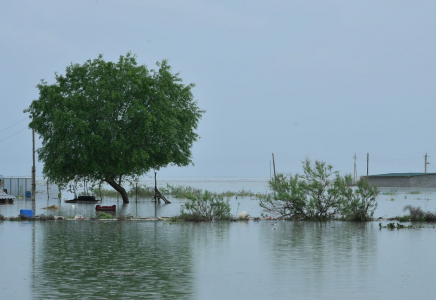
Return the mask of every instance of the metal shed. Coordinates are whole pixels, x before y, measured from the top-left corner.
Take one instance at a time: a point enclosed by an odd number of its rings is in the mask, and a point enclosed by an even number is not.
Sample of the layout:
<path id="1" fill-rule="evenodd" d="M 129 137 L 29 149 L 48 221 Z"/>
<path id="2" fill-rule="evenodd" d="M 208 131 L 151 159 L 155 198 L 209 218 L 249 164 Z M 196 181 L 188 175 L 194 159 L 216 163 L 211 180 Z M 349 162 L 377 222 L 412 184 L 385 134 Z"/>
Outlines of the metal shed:
<path id="1" fill-rule="evenodd" d="M 369 184 L 374 185 L 378 187 L 406 187 L 429 188 L 436 188 L 436 173 L 389 173 L 387 174 L 370 175 L 363 177 L 368 180 Z"/>
<path id="2" fill-rule="evenodd" d="M 29 193 L 25 193 L 31 191 L 31 177 L 4 177 L 0 176 L 4 181 L 4 183 L 2 189 L 7 190 L 7 194 L 19 197 L 29 196 Z"/>

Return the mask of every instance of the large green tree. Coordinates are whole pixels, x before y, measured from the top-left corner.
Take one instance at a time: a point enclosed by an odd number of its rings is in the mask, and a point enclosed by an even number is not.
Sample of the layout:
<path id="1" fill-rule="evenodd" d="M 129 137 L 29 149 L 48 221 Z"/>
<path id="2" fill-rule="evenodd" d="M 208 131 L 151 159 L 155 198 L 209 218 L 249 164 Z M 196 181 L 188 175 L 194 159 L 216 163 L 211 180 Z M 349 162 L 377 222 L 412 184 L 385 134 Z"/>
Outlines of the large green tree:
<path id="1" fill-rule="evenodd" d="M 192 163 L 191 147 L 198 137 L 195 130 L 204 111 L 200 110 L 191 91 L 195 84 L 184 85 L 178 74 L 173 74 L 166 60 L 157 64 L 157 70 L 150 70 L 144 65 L 138 65 L 135 55 L 128 53 L 116 62 L 104 61 L 102 54 L 96 59 L 87 61 L 83 64 L 72 64 L 66 68 L 65 75 L 55 74 L 55 84 L 49 84 L 43 80 L 36 86 L 39 90 L 39 99 L 33 101 L 29 108 L 23 112 L 30 113 L 31 121 L 29 125 L 42 139 L 42 147 L 38 149 L 39 160 L 44 163 L 43 174 L 52 181 L 61 183 L 78 180 L 105 181 L 121 194 L 124 203 L 130 202 L 120 179 L 139 177 L 151 169 L 157 169 L 170 165 L 185 166 Z"/>

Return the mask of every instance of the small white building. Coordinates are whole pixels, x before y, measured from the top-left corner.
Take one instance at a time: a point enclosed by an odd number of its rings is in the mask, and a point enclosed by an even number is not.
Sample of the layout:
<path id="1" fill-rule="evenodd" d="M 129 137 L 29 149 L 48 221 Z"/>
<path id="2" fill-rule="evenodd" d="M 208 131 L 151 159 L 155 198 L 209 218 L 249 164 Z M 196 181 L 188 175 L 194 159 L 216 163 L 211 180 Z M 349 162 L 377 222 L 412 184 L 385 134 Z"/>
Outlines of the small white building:
<path id="1" fill-rule="evenodd" d="M 1 174 L 0 177 L 4 182 L 2 189 L 7 190 L 7 194 L 12 195 L 18 197 L 29 197 L 30 199 L 32 187 L 31 182 L 31 177 L 3 177 Z"/>

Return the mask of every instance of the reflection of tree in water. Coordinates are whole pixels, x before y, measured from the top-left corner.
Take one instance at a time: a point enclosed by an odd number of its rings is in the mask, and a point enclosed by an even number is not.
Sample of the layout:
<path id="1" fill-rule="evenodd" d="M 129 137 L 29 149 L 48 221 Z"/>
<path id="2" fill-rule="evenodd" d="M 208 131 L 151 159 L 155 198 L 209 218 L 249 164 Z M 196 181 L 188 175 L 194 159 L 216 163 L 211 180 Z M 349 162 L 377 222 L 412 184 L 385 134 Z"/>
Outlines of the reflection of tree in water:
<path id="1" fill-rule="evenodd" d="M 310 222 L 278 222 L 276 230 L 271 230 L 272 225 L 264 226 L 264 235 L 268 237 L 264 248 L 268 253 L 277 275 L 276 280 L 287 282 L 289 288 L 297 288 L 315 293 L 318 288 L 320 293 L 326 285 L 332 284 L 337 280 L 355 278 L 372 271 L 373 267 L 376 262 L 374 258 L 377 250 L 377 237 L 369 223 L 337 222 Z"/>
<path id="2" fill-rule="evenodd" d="M 154 299 L 192 299 L 192 270 L 190 240 L 190 230 L 184 226 L 171 226 L 162 222 L 120 222 L 116 221 L 102 222 L 63 221 L 54 223 L 41 223 L 35 240 L 40 240 L 37 246 L 33 280 L 34 297 L 44 299 L 50 298 L 79 299 L 87 298 L 98 299 L 137 299 L 141 298 Z"/>

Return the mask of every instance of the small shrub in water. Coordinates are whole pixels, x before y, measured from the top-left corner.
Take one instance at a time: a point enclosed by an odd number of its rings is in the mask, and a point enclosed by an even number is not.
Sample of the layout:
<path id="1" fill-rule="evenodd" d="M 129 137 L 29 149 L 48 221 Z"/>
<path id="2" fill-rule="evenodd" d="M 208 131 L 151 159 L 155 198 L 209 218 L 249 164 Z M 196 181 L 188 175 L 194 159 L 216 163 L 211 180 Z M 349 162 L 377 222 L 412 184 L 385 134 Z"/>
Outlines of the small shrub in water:
<path id="1" fill-rule="evenodd" d="M 398 194 L 398 190 L 394 189 L 391 190 L 387 192 L 385 192 L 382 194 L 389 195 L 397 195 Z"/>
<path id="2" fill-rule="evenodd" d="M 221 196 L 215 193 L 213 193 L 206 191 L 201 195 L 196 197 L 185 204 L 185 207 L 182 208 L 180 218 L 186 221 L 201 221 L 224 220 L 229 220 L 231 219 L 229 199 L 226 200 Z"/>
<path id="3" fill-rule="evenodd" d="M 114 217 L 113 215 L 108 213 L 102 212 L 100 212 L 98 216 L 99 219 L 113 219 Z"/>
<path id="4" fill-rule="evenodd" d="M 324 162 L 316 161 L 314 165 L 307 159 L 303 164 L 303 175 L 288 176 L 283 174 L 279 174 L 269 181 L 269 185 L 272 191 L 269 195 L 262 195 L 258 198 L 260 201 L 260 205 L 267 214 L 275 218 L 281 219 L 314 220 L 322 221 L 332 219 L 345 219 L 355 221 L 366 221 L 372 219 L 377 203 L 376 199 L 379 193 L 378 189 L 374 186 L 372 186 L 365 180 L 361 180 L 357 183 L 357 187 L 352 187 L 353 180 L 350 175 L 340 176 L 337 171 L 333 171 L 333 167 Z"/>
<path id="5" fill-rule="evenodd" d="M 399 222 L 407 222 L 411 220 L 411 216 L 409 215 L 405 215 L 401 217 L 397 217 L 396 220 L 397 218 Z"/>
<path id="6" fill-rule="evenodd" d="M 18 216 L 21 221 L 28 220 L 28 217 L 24 216 L 26 215 L 21 214 Z"/>
<path id="7" fill-rule="evenodd" d="M 395 227 L 395 223 L 389 223 L 385 226 L 389 229 L 394 229 Z"/>
<path id="8" fill-rule="evenodd" d="M 425 212 L 419 207 L 414 207 L 410 205 L 408 205 L 404 207 L 403 211 L 409 211 L 411 221 L 428 222 L 436 222 L 436 213 L 429 212 Z"/>

